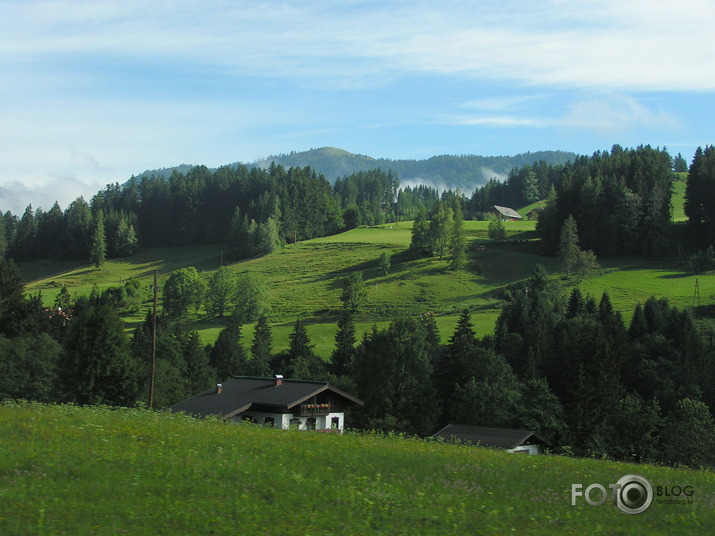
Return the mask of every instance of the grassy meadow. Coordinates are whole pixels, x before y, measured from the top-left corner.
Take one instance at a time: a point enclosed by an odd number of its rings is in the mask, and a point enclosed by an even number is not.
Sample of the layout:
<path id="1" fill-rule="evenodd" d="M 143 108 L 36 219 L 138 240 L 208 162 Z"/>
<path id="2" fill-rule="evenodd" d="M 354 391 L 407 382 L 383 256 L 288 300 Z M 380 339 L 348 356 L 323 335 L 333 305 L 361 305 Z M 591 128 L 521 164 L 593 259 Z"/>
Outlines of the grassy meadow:
<path id="1" fill-rule="evenodd" d="M 187 248 L 147 248 L 131 258 L 110 260 L 99 270 L 87 265 L 41 261 L 20 265 L 29 293 L 41 292 L 45 303 L 51 305 L 61 286 L 66 285 L 72 295 L 88 294 L 95 285 L 101 290 L 132 278 L 140 279 L 147 298 L 144 310 L 126 319 L 128 331 L 142 321 L 149 307 L 150 291 L 154 270 L 158 272 L 160 288 L 171 272 L 182 267 L 193 266 L 206 275 L 217 269 L 222 261 L 238 273 L 252 273 L 265 284 L 269 296 L 275 351 L 285 349 L 296 318 L 303 318 L 317 353 L 327 359 L 333 348 L 343 281 L 351 271 L 362 270 L 369 296 L 357 319 L 358 338 L 373 326 L 384 327 L 397 316 L 435 313 L 443 342 L 447 341 L 454 329 L 461 310 L 469 306 L 478 336 L 492 333 L 503 299 L 503 290 L 529 277 L 536 263 L 542 263 L 552 277 L 568 288 L 573 283 L 564 279 L 558 259 L 540 255 L 533 221 L 506 222 L 508 241 L 494 245 L 487 237 L 488 222 L 466 221 L 465 226 L 470 244 L 471 263 L 468 270 L 457 272 L 449 270 L 446 262 L 438 259 L 411 259 L 405 253 L 411 239 L 411 221 L 356 229 L 336 235 L 287 245 L 267 256 L 236 262 L 228 262 L 229 252 L 218 245 L 199 246 Z M 616 309 L 629 319 L 634 306 L 654 295 L 682 308 L 692 307 L 694 303 L 695 277 L 687 274 L 679 261 L 654 261 L 627 259 L 601 259 L 602 270 L 599 275 L 580 284 L 583 290 L 598 297 L 607 290 Z M 191 318 L 189 328 L 198 330 L 205 344 L 213 343 L 227 320 L 208 317 L 202 313 Z M 700 276 L 698 281 L 702 306 L 715 303 L 715 285 L 712 277 Z M 377 261 L 384 251 L 392 254 L 392 266 L 388 275 L 381 274 Z M 243 329 L 244 344 L 250 344 L 253 326 L 249 325 Z M 715 325 L 711 318 L 700 321 L 704 329 Z"/>
<path id="2" fill-rule="evenodd" d="M 420 535 L 473 534 L 570 535 L 690 535 L 711 533 L 715 520 L 715 473 L 709 472 L 553 456 L 523 456 L 488 449 L 406 438 L 351 434 L 339 435 L 269 429 L 137 409 L 7 404 L 0 406 L 0 534 L 5 536 L 66 534 L 71 536 L 125 534 L 136 536 L 185 535 Z M 626 515 L 609 502 L 596 508 L 581 500 L 571 506 L 571 485 L 598 483 L 606 487 L 626 474 L 641 474 L 654 486 L 693 486 L 692 504 L 656 504 L 640 515 Z"/>

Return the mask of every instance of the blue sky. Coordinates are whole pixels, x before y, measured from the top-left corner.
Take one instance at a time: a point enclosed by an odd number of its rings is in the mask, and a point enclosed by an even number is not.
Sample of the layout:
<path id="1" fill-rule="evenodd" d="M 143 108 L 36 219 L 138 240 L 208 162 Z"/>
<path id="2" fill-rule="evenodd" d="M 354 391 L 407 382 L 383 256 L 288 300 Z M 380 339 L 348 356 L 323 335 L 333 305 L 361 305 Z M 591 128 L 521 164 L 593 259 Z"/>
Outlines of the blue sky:
<path id="1" fill-rule="evenodd" d="M 0 210 L 21 214 L 28 203 L 48 209 L 58 199 L 63 209 L 78 195 L 90 196 L 109 182 L 122 182 L 141 171 L 185 163 L 215 166 L 236 161 L 247 162 L 273 154 L 330 146 L 376 157 L 420 159 L 440 154 L 513 154 L 530 151 L 557 149 L 589 154 L 616 144 L 666 146 L 673 155 L 681 152 L 689 163 L 696 147 L 714 143 L 715 105 L 715 3 L 710 0 L 492 1 L 232 1 L 188 0 L 152 1 L 0 1 Z"/>

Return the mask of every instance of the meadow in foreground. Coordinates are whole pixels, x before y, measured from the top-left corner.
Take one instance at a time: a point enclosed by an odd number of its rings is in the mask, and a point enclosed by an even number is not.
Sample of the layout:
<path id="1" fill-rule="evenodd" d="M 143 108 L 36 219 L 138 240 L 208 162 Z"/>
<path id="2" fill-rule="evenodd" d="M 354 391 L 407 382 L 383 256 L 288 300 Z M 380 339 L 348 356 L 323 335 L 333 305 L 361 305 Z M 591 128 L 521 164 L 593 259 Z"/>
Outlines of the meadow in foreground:
<path id="1" fill-rule="evenodd" d="M 269 429 L 137 409 L 86 408 L 5 403 L 0 410 L 0 534 L 7 536 L 34 534 L 230 535 L 277 534 L 396 534 L 563 534 L 567 535 L 602 534 L 709 534 L 715 521 L 715 473 L 553 456 L 523 456 L 485 449 L 422 440 L 366 434 L 333 435 Z M 571 484 L 600 483 L 605 486 L 632 472 L 647 477 L 654 486 L 693 486 L 692 504 L 654 504 L 641 515 L 626 515 L 609 502 L 596 508 L 582 501 L 571 507 Z"/>

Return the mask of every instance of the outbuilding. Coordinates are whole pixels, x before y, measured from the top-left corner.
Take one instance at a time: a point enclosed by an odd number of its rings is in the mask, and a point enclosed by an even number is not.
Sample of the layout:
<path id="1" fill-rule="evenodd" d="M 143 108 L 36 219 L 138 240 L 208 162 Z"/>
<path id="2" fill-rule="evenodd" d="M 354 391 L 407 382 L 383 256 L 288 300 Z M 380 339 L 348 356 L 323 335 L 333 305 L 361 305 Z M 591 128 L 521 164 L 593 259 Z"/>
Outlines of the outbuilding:
<path id="1" fill-rule="evenodd" d="M 494 205 L 493 207 L 496 215 L 507 221 L 519 221 L 523 218 L 515 210 L 511 208 Z"/>
<path id="2" fill-rule="evenodd" d="M 553 446 L 550 442 L 535 432 L 530 430 L 511 429 L 449 424 L 432 436 L 449 441 L 455 441 L 461 443 L 494 448 L 505 450 L 510 453 L 538 454 L 546 447 Z"/>

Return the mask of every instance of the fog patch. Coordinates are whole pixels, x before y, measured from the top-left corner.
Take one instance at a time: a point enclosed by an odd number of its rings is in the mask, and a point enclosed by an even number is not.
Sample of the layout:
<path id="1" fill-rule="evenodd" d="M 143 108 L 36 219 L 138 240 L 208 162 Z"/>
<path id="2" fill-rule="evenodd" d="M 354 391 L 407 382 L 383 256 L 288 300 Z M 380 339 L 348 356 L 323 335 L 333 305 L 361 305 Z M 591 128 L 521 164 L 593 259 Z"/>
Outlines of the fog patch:
<path id="1" fill-rule="evenodd" d="M 57 201 L 64 212 L 71 202 L 82 195 L 88 203 L 96 193 L 103 189 L 105 185 L 96 182 L 86 183 L 74 175 L 63 175 L 54 177 L 44 184 L 30 185 L 17 181 L 6 182 L 0 186 L 0 211 L 3 213 L 9 210 L 13 214 L 21 217 L 28 205 L 32 205 L 34 211 L 41 207 L 47 213 Z"/>

